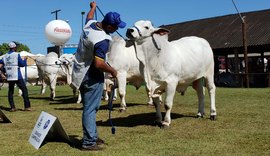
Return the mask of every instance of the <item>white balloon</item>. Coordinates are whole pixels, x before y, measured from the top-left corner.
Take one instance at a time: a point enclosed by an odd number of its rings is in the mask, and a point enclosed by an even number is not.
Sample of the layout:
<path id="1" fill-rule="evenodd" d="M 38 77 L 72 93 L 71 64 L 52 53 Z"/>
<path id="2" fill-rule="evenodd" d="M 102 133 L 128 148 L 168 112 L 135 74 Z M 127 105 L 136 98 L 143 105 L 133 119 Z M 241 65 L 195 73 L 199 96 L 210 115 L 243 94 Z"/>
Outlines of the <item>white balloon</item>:
<path id="1" fill-rule="evenodd" d="M 70 26 L 66 21 L 60 20 L 52 20 L 46 25 L 45 30 L 45 34 L 47 38 L 52 44 L 57 45 L 63 45 L 70 39 L 72 34 L 72 30 Z"/>

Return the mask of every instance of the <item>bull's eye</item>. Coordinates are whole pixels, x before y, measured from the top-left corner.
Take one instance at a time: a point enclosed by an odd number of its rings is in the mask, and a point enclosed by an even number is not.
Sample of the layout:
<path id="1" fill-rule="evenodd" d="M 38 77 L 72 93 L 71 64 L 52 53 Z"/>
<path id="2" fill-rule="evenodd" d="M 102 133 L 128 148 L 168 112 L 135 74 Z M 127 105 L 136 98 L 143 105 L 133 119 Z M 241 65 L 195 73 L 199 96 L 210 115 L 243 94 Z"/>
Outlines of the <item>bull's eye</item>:
<path id="1" fill-rule="evenodd" d="M 150 28 L 147 26 L 144 28 L 148 30 Z"/>

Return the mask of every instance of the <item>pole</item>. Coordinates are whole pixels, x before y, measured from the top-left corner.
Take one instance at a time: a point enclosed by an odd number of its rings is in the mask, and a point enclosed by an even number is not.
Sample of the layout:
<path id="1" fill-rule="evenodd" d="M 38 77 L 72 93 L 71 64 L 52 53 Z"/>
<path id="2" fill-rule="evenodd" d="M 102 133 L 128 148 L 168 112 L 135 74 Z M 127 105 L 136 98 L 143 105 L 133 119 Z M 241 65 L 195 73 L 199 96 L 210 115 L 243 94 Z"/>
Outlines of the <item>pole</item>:
<path id="1" fill-rule="evenodd" d="M 56 21 L 58 18 L 58 12 L 62 11 L 59 9 L 58 10 L 52 11 L 51 14 L 55 14 Z"/>
<path id="2" fill-rule="evenodd" d="M 247 52 L 248 54 L 247 49 L 247 38 L 246 25 L 246 21 L 245 17 L 243 17 L 242 24 L 242 29 L 243 41 L 244 53 L 245 69 L 245 75 L 246 83 L 246 87 L 249 88 L 249 76 L 248 63 L 248 59 Z"/>
<path id="3" fill-rule="evenodd" d="M 234 1 L 235 0 L 232 0 L 232 2 L 241 19 L 242 23 L 242 36 L 243 40 L 244 54 L 245 70 L 245 71 L 246 87 L 249 88 L 249 80 L 248 65 L 247 49 L 247 41 L 246 26 L 246 21 L 244 16 L 243 18 L 237 7 Z"/>
<path id="4" fill-rule="evenodd" d="M 83 30 L 84 23 L 83 20 L 84 22 L 83 17 L 85 13 L 84 11 L 81 12 L 82 18 L 82 28 Z"/>

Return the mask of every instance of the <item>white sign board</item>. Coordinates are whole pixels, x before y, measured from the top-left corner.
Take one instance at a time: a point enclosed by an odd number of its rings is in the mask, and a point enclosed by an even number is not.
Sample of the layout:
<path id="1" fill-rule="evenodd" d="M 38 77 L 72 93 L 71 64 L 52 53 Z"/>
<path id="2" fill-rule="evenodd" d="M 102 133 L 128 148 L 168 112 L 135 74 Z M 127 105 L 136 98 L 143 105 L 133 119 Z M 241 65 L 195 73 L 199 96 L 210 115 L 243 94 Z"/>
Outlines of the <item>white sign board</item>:
<path id="1" fill-rule="evenodd" d="M 56 134 L 58 139 L 60 137 L 62 138 L 69 142 L 70 142 L 69 138 L 66 134 L 58 119 L 50 114 L 43 111 L 42 111 L 31 134 L 29 138 L 29 142 L 37 149 L 39 149 L 42 143 L 48 134 L 49 133 L 50 133 L 50 137 L 54 137 Z"/>

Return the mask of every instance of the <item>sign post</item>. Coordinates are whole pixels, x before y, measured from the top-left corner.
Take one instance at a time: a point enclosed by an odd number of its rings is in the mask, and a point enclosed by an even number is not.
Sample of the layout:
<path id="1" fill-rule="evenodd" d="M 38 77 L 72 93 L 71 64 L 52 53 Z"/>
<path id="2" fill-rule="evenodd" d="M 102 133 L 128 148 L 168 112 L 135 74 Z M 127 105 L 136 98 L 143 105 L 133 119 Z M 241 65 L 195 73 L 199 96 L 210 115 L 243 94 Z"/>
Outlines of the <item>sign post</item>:
<path id="1" fill-rule="evenodd" d="M 71 142 L 68 136 L 65 132 L 59 120 L 55 117 L 50 114 L 43 111 L 42 111 L 31 134 L 29 138 L 29 142 L 37 149 L 39 149 L 41 145 L 46 138 L 49 139 L 49 138 L 53 140 L 61 140 L 68 143 L 72 143 Z"/>
<path id="2" fill-rule="evenodd" d="M 0 108 L 0 123 L 12 123 L 7 117 L 1 110 Z"/>

